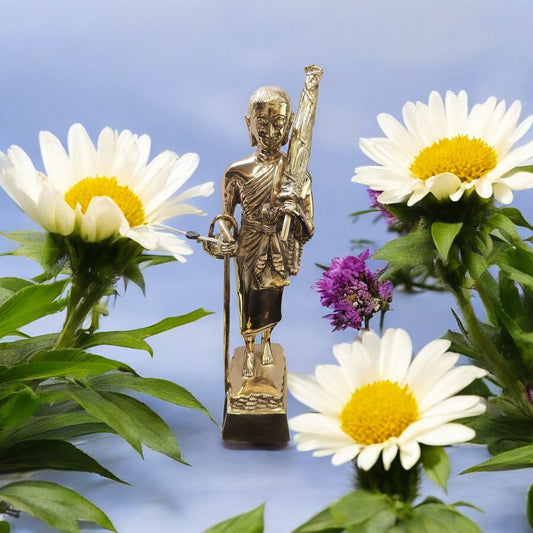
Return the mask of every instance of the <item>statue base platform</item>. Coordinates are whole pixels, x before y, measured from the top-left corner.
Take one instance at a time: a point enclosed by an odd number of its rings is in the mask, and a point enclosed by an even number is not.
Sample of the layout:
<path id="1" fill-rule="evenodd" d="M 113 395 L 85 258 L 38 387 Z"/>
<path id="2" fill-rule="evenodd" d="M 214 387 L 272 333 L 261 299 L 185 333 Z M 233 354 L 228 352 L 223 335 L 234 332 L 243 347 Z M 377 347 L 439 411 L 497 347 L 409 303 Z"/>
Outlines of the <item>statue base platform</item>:
<path id="1" fill-rule="evenodd" d="M 282 443 L 290 440 L 286 413 L 287 391 L 286 387 L 287 379 L 286 364 L 283 348 L 278 344 L 271 344 L 273 363 L 268 365 L 262 365 L 262 346 L 256 344 L 254 349 L 255 363 L 255 372 L 253 377 L 242 377 L 242 371 L 245 361 L 245 347 L 241 346 L 234 351 L 229 370 L 229 389 L 226 394 L 222 432 L 223 441 L 261 444 Z"/>

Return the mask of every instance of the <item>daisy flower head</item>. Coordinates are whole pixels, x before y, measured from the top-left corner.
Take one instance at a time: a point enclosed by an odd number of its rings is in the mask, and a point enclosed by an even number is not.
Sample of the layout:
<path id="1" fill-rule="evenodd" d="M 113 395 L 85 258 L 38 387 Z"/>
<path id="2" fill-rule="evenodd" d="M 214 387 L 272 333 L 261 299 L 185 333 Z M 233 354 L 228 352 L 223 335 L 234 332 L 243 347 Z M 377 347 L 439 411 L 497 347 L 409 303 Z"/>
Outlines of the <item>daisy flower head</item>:
<path id="1" fill-rule="evenodd" d="M 473 430 L 452 420 L 482 414 L 486 410 L 482 398 L 472 395 L 454 395 L 476 379 L 486 375 L 486 371 L 471 365 L 455 366 L 460 355 L 447 351 L 451 342 L 440 339 L 429 342 L 412 360 L 412 344 L 408 333 L 401 329 L 387 329 L 381 339 L 372 331 L 361 332 L 354 342 L 334 346 L 333 351 L 339 365 L 318 365 L 314 376 L 289 374 L 289 389 L 295 398 L 315 411 L 299 415 L 289 420 L 289 427 L 298 433 L 293 437 L 300 451 L 314 451 L 315 456 L 332 455 L 332 464 L 339 465 L 356 458 L 358 468 L 369 471 L 381 456 L 384 467 L 387 471 L 398 453 L 403 469 L 410 470 L 421 457 L 420 444 L 442 446 L 464 442 L 473 438 L 475 434 Z"/>
<path id="2" fill-rule="evenodd" d="M 151 141 L 148 135 L 136 135 L 127 130 L 119 132 L 106 127 L 100 133 L 95 147 L 82 124 L 73 124 L 68 131 L 68 152 L 52 133 L 43 130 L 39 137 L 41 154 L 45 172 L 38 171 L 27 154 L 18 146 L 10 147 L 6 156 L 0 155 L 1 178 L 0 183 L 11 199 L 37 223 L 50 233 L 81 238 L 85 242 L 99 242 L 116 236 L 131 239 L 147 250 L 169 253 L 182 263 L 193 250 L 184 240 L 177 237 L 163 222 L 178 215 L 205 213 L 185 202 L 190 198 L 210 195 L 213 191 L 212 181 L 192 187 L 174 196 L 194 172 L 199 162 L 198 154 L 188 153 L 180 156 L 170 151 L 163 151 L 148 163 Z"/>
<path id="3" fill-rule="evenodd" d="M 461 90 L 458 94 L 448 91 L 444 98 L 436 90 L 430 94 L 428 104 L 407 102 L 402 109 L 403 124 L 390 115 L 385 113 L 378 115 L 378 122 L 386 137 L 360 139 L 360 149 L 379 165 L 357 167 L 352 181 L 363 184 L 381 193 L 377 199 L 382 204 L 406 203 L 411 207 L 430 193 L 438 199 L 457 201 L 466 193 L 474 191 L 483 199 L 493 198 L 502 203 L 507 204 L 513 200 L 513 190 L 519 190 L 533 187 L 533 173 L 513 170 L 533 156 L 533 141 L 518 147 L 513 147 L 529 130 L 533 122 L 533 115 L 518 123 L 522 105 L 516 100 L 507 109 L 505 101 L 490 97 L 484 103 L 474 105 L 469 111 L 467 93 Z"/>

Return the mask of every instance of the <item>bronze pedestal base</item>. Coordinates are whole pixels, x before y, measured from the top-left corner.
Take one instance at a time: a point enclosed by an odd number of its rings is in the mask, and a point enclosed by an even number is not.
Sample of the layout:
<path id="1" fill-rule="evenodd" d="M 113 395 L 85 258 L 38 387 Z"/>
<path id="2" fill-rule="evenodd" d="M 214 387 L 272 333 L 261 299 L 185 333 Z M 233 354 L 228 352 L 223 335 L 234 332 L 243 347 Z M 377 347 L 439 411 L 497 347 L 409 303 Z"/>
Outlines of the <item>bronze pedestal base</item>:
<path id="1" fill-rule="evenodd" d="M 272 343 L 271 348 L 274 363 L 263 366 L 261 362 L 262 356 L 262 345 L 256 345 L 254 350 L 255 362 L 255 375 L 250 378 L 242 377 L 242 370 L 244 365 L 245 347 L 240 347 L 235 350 L 229 370 L 229 386 L 226 395 L 222 433 L 223 440 L 231 442 L 252 443 L 281 443 L 289 441 L 289 433 L 286 414 L 286 387 L 287 377 L 285 357 L 281 345 Z"/>

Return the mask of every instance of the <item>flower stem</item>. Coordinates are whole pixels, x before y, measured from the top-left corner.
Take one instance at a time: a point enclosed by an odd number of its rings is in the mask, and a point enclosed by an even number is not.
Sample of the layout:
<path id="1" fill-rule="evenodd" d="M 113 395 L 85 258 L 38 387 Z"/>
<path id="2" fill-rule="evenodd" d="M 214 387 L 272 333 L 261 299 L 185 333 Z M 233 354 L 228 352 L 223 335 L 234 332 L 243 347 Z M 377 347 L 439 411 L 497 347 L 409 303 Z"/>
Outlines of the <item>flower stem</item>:
<path id="1" fill-rule="evenodd" d="M 76 339 L 78 332 L 86 318 L 93 308 L 100 300 L 109 289 L 109 285 L 99 284 L 92 284 L 84 290 L 79 284 L 74 281 L 69 295 L 69 302 L 67 306 L 67 315 L 59 336 L 53 348 L 58 349 L 74 347 L 76 343 Z"/>
<path id="2" fill-rule="evenodd" d="M 129 239 L 119 239 L 97 243 L 86 243 L 80 240 L 65 238 L 64 244 L 70 264 L 72 275 L 72 284 L 68 297 L 66 318 L 53 349 L 61 349 L 75 347 L 84 322 L 88 316 L 104 296 L 110 292 L 119 278 L 126 276 L 135 264 L 137 258 L 142 252 L 142 247 Z"/>
<path id="3" fill-rule="evenodd" d="M 402 466 L 398 456 L 391 463 L 389 470 L 385 470 L 383 463 L 380 458 L 368 471 L 359 468 L 355 462 L 354 463 L 356 474 L 355 482 L 356 488 L 388 495 L 394 498 L 398 498 L 405 503 L 411 503 L 416 499 L 419 494 L 419 490 L 421 470 L 421 465 L 419 462 L 409 470 L 405 470 Z"/>
<path id="4" fill-rule="evenodd" d="M 470 291 L 461 287 L 457 289 L 453 287 L 450 287 L 460 308 L 469 333 L 480 350 L 481 357 L 485 366 L 497 379 L 500 385 L 507 394 L 514 400 L 514 404 L 521 409 L 523 392 L 519 385 L 518 379 L 507 365 L 505 360 L 502 355 L 494 345 L 483 332 L 472 305 Z"/>

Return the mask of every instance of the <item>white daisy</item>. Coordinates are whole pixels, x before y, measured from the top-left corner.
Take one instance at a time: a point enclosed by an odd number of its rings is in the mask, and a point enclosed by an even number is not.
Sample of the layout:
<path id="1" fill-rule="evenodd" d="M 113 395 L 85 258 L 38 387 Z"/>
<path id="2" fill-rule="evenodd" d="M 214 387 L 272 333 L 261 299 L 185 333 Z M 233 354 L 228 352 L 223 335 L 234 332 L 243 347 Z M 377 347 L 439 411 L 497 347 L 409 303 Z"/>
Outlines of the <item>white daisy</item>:
<path id="1" fill-rule="evenodd" d="M 515 101 L 507 110 L 505 102 L 492 97 L 482 104 L 477 104 L 468 112 L 467 92 L 463 91 L 456 94 L 448 90 L 445 100 L 435 91 L 430 94 L 428 104 L 407 102 L 402 109 L 404 125 L 388 114 L 378 114 L 378 122 L 386 138 L 361 138 L 360 143 L 361 150 L 380 165 L 357 167 L 353 180 L 381 193 L 377 200 L 383 204 L 406 202 L 410 207 L 430 193 L 440 200 L 449 198 L 454 201 L 459 200 L 465 192 L 474 189 L 481 198 L 489 198 L 494 195 L 495 199 L 506 204 L 511 203 L 513 196 L 512 190 L 533 188 L 533 173 L 512 170 L 533 156 L 533 141 L 514 149 L 513 145 L 529 130 L 533 122 L 533 115 L 518 124 L 521 107 L 520 101 Z"/>
<path id="2" fill-rule="evenodd" d="M 447 352 L 451 342 L 444 340 L 436 340 L 429 343 L 411 361 L 412 347 L 410 336 L 403 329 L 388 329 L 381 339 L 370 330 L 360 334 L 354 342 L 334 346 L 333 352 L 340 365 L 318 365 L 314 376 L 289 374 L 289 390 L 298 400 L 312 408 L 315 412 L 299 415 L 289 420 L 289 427 L 297 433 L 294 438 L 298 449 L 304 451 L 314 450 L 314 456 L 333 455 L 332 464 L 340 465 L 357 457 L 357 465 L 364 470 L 370 469 L 382 454 L 383 465 L 387 471 L 398 452 L 403 469 L 411 469 L 420 458 L 420 444 L 440 446 L 468 441 L 475 436 L 473 429 L 451 421 L 485 412 L 485 403 L 479 396 L 467 395 L 453 396 L 476 379 L 486 375 L 486 371 L 473 366 L 454 366 L 458 359 L 458 354 Z"/>
<path id="3" fill-rule="evenodd" d="M 49 132 L 41 132 L 39 138 L 45 173 L 36 170 L 29 156 L 18 146 L 11 146 L 6 156 L 0 153 L 0 168 L 3 167 L 0 183 L 10 197 L 37 223 L 49 232 L 66 236 L 77 233 L 86 242 L 97 242 L 118 235 L 134 240 L 147 250 L 168 252 L 181 261 L 185 261 L 184 255 L 192 253 L 190 245 L 170 232 L 170 228 L 161 223 L 167 219 L 184 214 L 205 214 L 184 201 L 197 196 L 209 196 L 213 191 L 213 183 L 209 182 L 187 189 L 177 196 L 171 197 L 188 179 L 197 167 L 199 159 L 197 154 L 187 153 L 180 157 L 171 151 L 163 151 L 148 164 L 151 140 L 148 135 L 137 136 L 126 130 L 118 132 L 106 127 L 100 132 L 96 148 L 82 124 L 74 124 L 68 131 L 68 153 L 57 138 Z"/>

